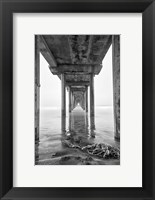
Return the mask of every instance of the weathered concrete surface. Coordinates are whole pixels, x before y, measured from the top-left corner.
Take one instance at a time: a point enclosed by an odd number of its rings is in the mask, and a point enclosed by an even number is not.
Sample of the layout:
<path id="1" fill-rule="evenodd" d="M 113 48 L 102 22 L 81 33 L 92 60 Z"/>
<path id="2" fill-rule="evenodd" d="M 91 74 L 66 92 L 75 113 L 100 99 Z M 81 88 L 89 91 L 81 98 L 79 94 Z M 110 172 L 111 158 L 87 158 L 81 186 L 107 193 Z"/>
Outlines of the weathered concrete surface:
<path id="1" fill-rule="evenodd" d="M 40 51 L 46 60 L 49 64 L 50 66 L 57 67 L 57 63 L 51 51 L 50 50 L 48 45 L 44 39 L 43 36 L 39 35 L 41 36 L 37 36 L 38 38 L 38 47 L 40 50 Z"/>
<path id="2" fill-rule="evenodd" d="M 76 82 L 70 81 L 66 81 L 66 86 L 78 86 L 76 87 L 81 86 L 89 86 L 90 84 L 90 82 L 88 81 L 74 81 Z"/>
<path id="3" fill-rule="evenodd" d="M 35 142 L 38 142 L 39 140 L 39 132 L 40 122 L 39 124 L 40 118 L 40 51 L 38 43 L 39 45 L 39 37 L 37 36 L 35 36 Z"/>
<path id="4" fill-rule="evenodd" d="M 82 76 L 85 76 L 85 74 L 99 74 L 100 71 L 102 67 L 102 61 L 108 50 L 112 42 L 112 36 L 108 35 L 51 35 L 45 35 L 41 36 L 42 40 L 41 45 L 43 46 L 42 49 L 43 54 L 45 51 L 45 57 L 48 57 L 49 52 L 51 52 L 52 57 L 54 57 L 54 63 L 48 59 L 47 59 L 50 66 L 51 67 L 49 67 L 52 73 L 58 75 L 64 73 L 70 73 L 71 75 L 74 73 L 82 73 Z M 45 50 L 44 46 L 46 46 L 48 50 Z"/>
<path id="5" fill-rule="evenodd" d="M 118 35 L 114 35 L 112 39 L 112 48 L 113 72 L 113 90 L 114 108 L 114 126 L 115 138 L 118 139 L 120 138 L 120 36 Z"/>
<path id="6" fill-rule="evenodd" d="M 73 64 L 77 64 L 75 63 L 82 64 L 87 63 L 89 48 L 90 48 L 89 44 L 90 40 L 90 36 L 88 35 L 72 35 L 68 37 L 70 48 L 70 53 L 72 61 Z"/>
<path id="7" fill-rule="evenodd" d="M 61 114 L 62 118 L 61 116 L 62 120 L 62 127 L 61 125 L 63 131 L 65 128 L 64 126 L 65 122 L 64 121 L 66 117 L 66 90 L 65 79 L 65 75 L 63 74 L 61 74 L 61 96 L 62 94 L 61 99 Z"/>
<path id="8" fill-rule="evenodd" d="M 58 67 L 54 67 L 50 65 L 49 67 L 52 73 L 52 74 L 57 75 L 61 74 L 62 73 L 71 74 L 75 75 L 74 74 L 84 75 L 87 74 L 85 75 L 92 73 L 97 75 L 98 74 L 99 74 L 102 68 L 102 64 L 93 64 L 95 65 L 88 64 L 85 64 L 81 65 L 59 65 Z"/>
<path id="9" fill-rule="evenodd" d="M 102 67 L 102 61 L 108 50 L 112 42 L 112 36 L 110 35 L 41 35 L 39 36 L 40 40 L 39 47 L 41 52 L 49 64 L 50 65 L 50 69 L 53 74 L 59 75 L 63 73 L 68 74 L 66 73 L 70 73 L 70 78 L 70 79 L 74 79 L 75 73 L 84 77 L 85 77 L 85 74 L 99 74 L 100 71 Z"/>
<path id="10" fill-rule="evenodd" d="M 86 90 L 87 89 L 83 86 L 75 86 L 77 87 L 71 86 L 70 89 L 72 91 L 76 91 L 74 90 L 78 91 L 82 91 L 85 92 Z"/>
<path id="11" fill-rule="evenodd" d="M 90 116 L 93 117 L 94 117 L 95 112 L 94 105 L 94 76 L 95 75 L 91 74 L 90 79 Z"/>
<path id="12" fill-rule="evenodd" d="M 110 35 L 96 35 L 92 37 L 92 41 L 91 50 L 89 56 L 89 63 L 91 63 L 95 64 L 99 63 L 101 64 L 112 42 L 112 36 Z"/>
<path id="13" fill-rule="evenodd" d="M 50 50 L 55 58 L 58 65 L 61 64 L 71 64 L 72 62 L 70 55 L 70 50 L 68 49 L 70 49 L 68 40 L 68 36 L 66 35 L 43 35 L 43 37 L 45 41 L 48 45 Z"/>
<path id="14" fill-rule="evenodd" d="M 76 74 L 72 73 L 74 74 L 68 74 L 70 75 L 66 74 L 66 81 L 78 82 L 83 81 L 87 81 L 85 82 L 90 81 L 90 75 L 86 74 L 88 75 Z"/>

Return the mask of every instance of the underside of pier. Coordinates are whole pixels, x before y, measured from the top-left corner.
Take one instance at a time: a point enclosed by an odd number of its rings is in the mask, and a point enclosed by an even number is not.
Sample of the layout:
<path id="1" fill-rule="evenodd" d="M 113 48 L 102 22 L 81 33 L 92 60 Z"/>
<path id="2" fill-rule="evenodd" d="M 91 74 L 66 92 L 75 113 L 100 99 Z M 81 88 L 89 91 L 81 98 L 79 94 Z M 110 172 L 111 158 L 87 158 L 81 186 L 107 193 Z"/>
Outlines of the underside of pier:
<path id="1" fill-rule="evenodd" d="M 95 125 L 94 120 L 95 116 L 94 93 L 94 77 L 99 74 L 102 68 L 102 62 L 110 46 L 112 45 L 113 75 L 113 85 L 114 119 L 114 128 L 115 126 L 114 134 L 115 138 L 120 139 L 120 36 L 118 35 L 36 35 L 35 38 L 35 136 L 36 140 L 39 140 L 39 113 L 40 105 L 39 107 L 40 91 L 40 52 L 44 57 L 49 64 L 49 68 L 52 74 L 57 76 L 61 81 L 61 114 L 62 122 L 61 127 L 62 131 L 65 131 L 66 106 L 66 88 L 69 96 L 69 112 L 71 113 L 76 106 L 80 105 L 85 112 L 90 112 L 91 124 L 91 128 L 94 129 Z M 90 101 L 88 109 L 88 90 L 89 88 Z"/>

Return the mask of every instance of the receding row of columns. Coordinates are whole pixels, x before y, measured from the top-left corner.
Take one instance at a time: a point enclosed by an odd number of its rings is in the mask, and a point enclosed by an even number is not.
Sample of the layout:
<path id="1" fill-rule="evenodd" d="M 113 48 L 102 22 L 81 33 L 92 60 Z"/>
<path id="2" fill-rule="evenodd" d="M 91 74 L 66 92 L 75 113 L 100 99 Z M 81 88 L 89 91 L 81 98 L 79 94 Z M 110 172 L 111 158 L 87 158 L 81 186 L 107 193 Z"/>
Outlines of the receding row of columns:
<path id="1" fill-rule="evenodd" d="M 120 37 L 119 35 L 115 35 L 113 36 L 112 37 L 112 51 L 113 71 L 113 92 L 114 112 L 114 130 L 115 138 L 120 138 Z M 40 117 L 40 87 L 40 51 L 38 45 L 38 38 L 36 35 L 35 40 L 35 140 L 38 141 L 39 139 L 39 129 L 40 123 L 39 125 Z M 62 125 L 62 130 L 66 129 L 65 128 L 63 121 L 66 117 L 66 85 L 65 74 L 61 74 L 61 105 Z M 94 119 L 95 115 L 94 98 L 94 74 L 90 74 L 90 117 L 91 127 L 95 127 Z M 74 96 L 70 89 L 69 90 L 69 112 L 70 112 L 74 109 L 75 105 L 75 101 Z M 85 97 L 85 111 L 88 112 L 88 86 L 86 86 Z"/>
<path id="2" fill-rule="evenodd" d="M 65 74 L 61 74 L 61 85 L 62 91 L 61 95 L 62 105 L 62 115 L 65 115 L 66 114 L 65 109 L 66 111 L 66 105 L 65 107 L 66 102 L 65 85 L 66 85 L 65 82 Z M 91 75 L 92 84 L 90 84 L 90 110 L 91 116 L 94 116 L 95 112 L 94 105 L 94 75 Z M 75 102 L 74 93 L 71 89 L 71 87 L 68 87 L 69 99 L 69 112 L 71 112 L 75 107 Z M 83 91 L 84 105 L 83 107 L 86 112 L 88 112 L 88 86 L 85 86 L 85 91 Z M 75 90 L 76 92 L 76 89 Z"/>
<path id="3" fill-rule="evenodd" d="M 66 115 L 66 85 L 65 74 L 61 74 L 61 113 L 62 123 L 61 125 L 63 132 L 65 128 L 64 125 L 66 123 L 64 123 Z M 90 85 L 90 99 L 92 98 L 93 100 L 90 100 L 90 107 L 91 116 L 94 117 L 94 87 L 94 83 Z M 69 100 L 69 112 L 73 112 L 71 111 L 75 108 L 76 104 L 75 106 L 75 101 L 73 93 L 70 86 L 69 88 L 68 86 Z M 88 86 L 85 87 L 85 92 L 84 99 L 85 103 L 84 108 L 87 113 L 88 111 Z M 92 81 L 94 78 L 94 74 L 92 77 Z"/>
<path id="4" fill-rule="evenodd" d="M 65 126 L 66 110 L 66 85 L 65 74 L 61 74 L 61 114 L 62 122 L 61 127 L 64 132 L 65 130 Z M 95 125 L 94 118 L 95 114 L 94 101 L 94 74 L 90 74 L 90 119 L 91 125 L 89 126 L 93 129 L 95 129 Z M 76 88 L 75 88 L 72 90 L 71 86 L 67 86 L 68 87 L 69 99 L 69 113 L 71 113 L 74 108 L 75 108 L 77 103 L 75 98 L 74 93 L 76 90 Z M 84 88 L 83 95 L 82 103 L 81 104 L 86 113 L 88 113 L 88 88 L 87 84 Z"/>

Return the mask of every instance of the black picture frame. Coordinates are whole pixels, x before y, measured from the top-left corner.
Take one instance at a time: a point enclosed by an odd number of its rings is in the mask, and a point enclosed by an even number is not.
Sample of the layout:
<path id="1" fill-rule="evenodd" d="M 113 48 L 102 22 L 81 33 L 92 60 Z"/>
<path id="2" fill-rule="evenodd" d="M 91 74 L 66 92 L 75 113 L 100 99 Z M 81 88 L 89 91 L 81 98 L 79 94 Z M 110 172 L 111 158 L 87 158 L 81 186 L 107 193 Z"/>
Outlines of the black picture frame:
<path id="1" fill-rule="evenodd" d="M 144 199 L 155 200 L 155 122 L 155 56 L 154 52 L 155 46 L 155 4 L 154 0 L 76 0 L 74 1 L 68 0 L 0 0 L 0 195 L 1 199 L 57 199 L 67 199 L 69 198 L 78 200 L 79 199 L 106 199 L 110 200 L 115 199 Z M 142 109 L 142 115 L 143 153 L 143 187 L 137 188 L 17 188 L 13 187 L 13 13 L 52 13 L 50 12 L 67 13 L 76 12 L 97 13 L 101 12 L 132 13 L 142 13 L 143 26 L 142 30 L 143 36 L 142 43 L 143 52 L 142 69 L 143 88 L 142 102 L 143 100 Z"/>

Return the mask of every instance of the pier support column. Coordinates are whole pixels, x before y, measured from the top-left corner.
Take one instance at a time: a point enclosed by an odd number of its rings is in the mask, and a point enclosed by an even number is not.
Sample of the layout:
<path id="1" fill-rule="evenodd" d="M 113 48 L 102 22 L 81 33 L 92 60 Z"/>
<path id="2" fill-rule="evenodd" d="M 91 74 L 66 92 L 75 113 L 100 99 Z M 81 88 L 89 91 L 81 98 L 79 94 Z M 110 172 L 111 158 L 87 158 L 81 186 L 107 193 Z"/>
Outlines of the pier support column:
<path id="1" fill-rule="evenodd" d="M 88 114 L 88 86 L 86 86 L 85 97 L 85 108 L 87 109 L 85 109 Z"/>
<path id="2" fill-rule="evenodd" d="M 74 109 L 73 104 L 73 99 L 74 101 L 73 96 L 73 91 L 71 91 L 71 111 Z"/>
<path id="3" fill-rule="evenodd" d="M 84 111 L 86 110 L 85 103 L 85 92 L 82 92 L 82 107 Z"/>
<path id="4" fill-rule="evenodd" d="M 73 110 L 75 107 L 75 101 L 74 92 L 73 95 Z"/>
<path id="5" fill-rule="evenodd" d="M 35 143 L 38 143 L 39 141 L 39 137 L 40 121 L 40 58 L 39 41 L 39 37 L 37 36 L 35 36 Z"/>
<path id="6" fill-rule="evenodd" d="M 95 120 L 94 116 L 95 118 L 94 103 L 94 74 L 91 74 L 90 77 L 90 126 L 91 130 L 94 130 L 95 128 Z"/>
<path id="7" fill-rule="evenodd" d="M 69 114 L 72 110 L 72 106 L 71 97 L 71 88 L 69 86 Z"/>
<path id="8" fill-rule="evenodd" d="M 113 94 L 114 112 L 114 135 L 116 139 L 120 139 L 120 37 L 119 35 L 115 35 L 113 36 L 112 37 L 112 52 L 113 70 Z"/>
<path id="9" fill-rule="evenodd" d="M 69 131 L 73 130 L 71 129 L 72 127 L 72 113 L 69 113 Z"/>
<path id="10" fill-rule="evenodd" d="M 90 77 L 90 116 L 93 117 L 94 117 L 94 74 L 91 74 Z"/>
<path id="11" fill-rule="evenodd" d="M 65 79 L 65 74 L 61 74 L 61 127 L 62 131 L 65 131 L 66 121 L 66 94 Z"/>
<path id="12" fill-rule="evenodd" d="M 89 133 L 88 128 L 88 113 L 85 113 L 85 133 L 88 134 Z"/>

